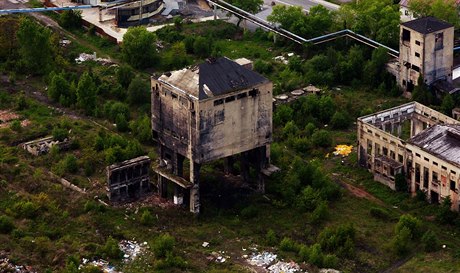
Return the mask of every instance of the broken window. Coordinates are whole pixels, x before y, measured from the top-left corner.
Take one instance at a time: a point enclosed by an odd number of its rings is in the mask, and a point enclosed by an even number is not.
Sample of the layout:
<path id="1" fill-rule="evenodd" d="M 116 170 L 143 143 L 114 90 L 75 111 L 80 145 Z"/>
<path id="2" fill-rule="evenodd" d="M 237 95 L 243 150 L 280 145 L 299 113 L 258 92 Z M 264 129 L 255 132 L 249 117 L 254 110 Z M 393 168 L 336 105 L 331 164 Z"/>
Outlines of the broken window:
<path id="1" fill-rule="evenodd" d="M 420 45 L 420 41 L 416 40 L 415 43 L 416 45 Z"/>
<path id="2" fill-rule="evenodd" d="M 429 172 L 428 168 L 424 167 L 423 177 L 424 183 L 423 183 L 425 188 L 428 188 L 429 176 Z"/>
<path id="3" fill-rule="evenodd" d="M 420 53 L 416 52 L 415 53 L 415 57 L 419 57 L 420 59 Z"/>
<path id="4" fill-rule="evenodd" d="M 232 96 L 225 98 L 225 102 L 227 103 L 235 100 L 235 96 Z"/>
<path id="5" fill-rule="evenodd" d="M 437 182 L 438 180 L 438 173 L 433 171 L 432 174 L 432 182 Z"/>
<path id="6" fill-rule="evenodd" d="M 415 179 L 416 183 L 420 183 L 420 166 L 417 162 L 415 165 Z"/>
<path id="7" fill-rule="evenodd" d="M 241 99 L 247 97 L 247 93 L 245 92 L 246 93 L 242 93 L 237 95 L 237 99 Z"/>
<path id="8" fill-rule="evenodd" d="M 367 150 L 367 154 L 370 155 L 372 154 L 372 141 L 370 140 L 367 141 L 368 144 L 367 147 L 368 145 Z"/>
<path id="9" fill-rule="evenodd" d="M 436 33 L 435 36 L 435 50 L 441 50 L 443 47 L 443 33 Z"/>
<path id="10" fill-rule="evenodd" d="M 256 97 L 258 95 L 259 91 L 258 89 L 251 89 L 253 90 L 249 91 L 249 96 L 254 97 Z"/>
<path id="11" fill-rule="evenodd" d="M 402 36 L 402 40 L 405 41 L 409 42 L 411 37 L 410 38 L 411 34 L 410 36 L 410 31 L 406 29 L 403 29 Z"/>
<path id="12" fill-rule="evenodd" d="M 420 68 L 417 66 L 412 64 L 412 69 L 418 72 L 420 72 Z"/>
<path id="13" fill-rule="evenodd" d="M 383 154 L 384 156 L 388 156 L 388 149 L 385 147 L 383 147 Z"/>
<path id="14" fill-rule="evenodd" d="M 395 152 L 390 150 L 390 156 L 394 161 L 395 157 Z"/>
<path id="15" fill-rule="evenodd" d="M 219 99 L 214 101 L 214 106 L 220 105 L 223 104 L 224 100 L 223 102 L 223 99 Z"/>
<path id="16" fill-rule="evenodd" d="M 398 161 L 401 163 L 403 163 L 403 155 L 399 154 L 398 155 Z"/>
<path id="17" fill-rule="evenodd" d="M 225 117 L 224 110 L 219 110 L 221 111 L 216 111 L 214 115 L 215 115 L 215 124 L 219 124 L 224 122 Z"/>
<path id="18" fill-rule="evenodd" d="M 455 181 L 451 180 L 450 181 L 450 190 L 455 191 L 456 189 L 456 185 Z"/>

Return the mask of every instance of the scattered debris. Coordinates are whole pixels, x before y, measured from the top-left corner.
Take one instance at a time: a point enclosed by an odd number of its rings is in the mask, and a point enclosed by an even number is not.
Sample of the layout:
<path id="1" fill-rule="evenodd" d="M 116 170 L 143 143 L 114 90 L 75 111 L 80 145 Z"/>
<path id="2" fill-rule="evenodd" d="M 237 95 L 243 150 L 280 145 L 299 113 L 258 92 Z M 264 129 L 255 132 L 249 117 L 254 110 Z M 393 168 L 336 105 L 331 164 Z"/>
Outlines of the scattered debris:
<path id="1" fill-rule="evenodd" d="M 255 254 L 255 253 L 249 257 L 248 261 L 251 265 L 262 266 L 260 267 L 265 267 L 269 265 L 275 261 L 277 257 L 277 254 L 276 254 L 266 251 L 261 253 Z"/>
<path id="2" fill-rule="evenodd" d="M 30 266 L 16 265 L 11 262 L 10 261 L 8 258 L 0 258 L 0 272 L 5 272 L 24 273 L 37 273 L 37 271 L 34 271 Z"/>
<path id="3" fill-rule="evenodd" d="M 209 247 L 210 243 L 209 245 L 209 242 L 203 242 L 202 245 L 202 247 L 206 247 L 204 248 Z"/>
<path id="4" fill-rule="evenodd" d="M 320 269 L 320 271 L 318 272 L 323 273 L 340 273 L 342 272 L 334 269 Z"/>
<path id="5" fill-rule="evenodd" d="M 66 39 L 62 39 L 59 41 L 59 45 L 63 47 L 65 47 L 69 46 L 72 42 L 70 40 Z"/>
<path id="6" fill-rule="evenodd" d="M 70 146 L 70 142 L 68 138 L 67 138 L 62 141 L 54 140 L 53 136 L 49 136 L 49 137 L 39 139 L 27 142 L 21 145 L 23 149 L 34 155 L 38 156 L 39 155 L 46 154 L 50 151 L 53 146 L 57 145 L 60 151 L 67 150 Z"/>
<path id="7" fill-rule="evenodd" d="M 75 58 L 75 62 L 78 64 L 80 64 L 87 61 L 94 61 L 99 63 L 103 65 L 111 65 L 115 63 L 109 59 L 103 58 L 97 58 L 96 53 L 95 51 L 93 54 L 82 53 L 78 56 L 80 57 Z"/>
<path id="8" fill-rule="evenodd" d="M 335 156 L 340 155 L 344 157 L 348 156 L 352 151 L 353 147 L 352 145 L 338 145 L 335 147 L 335 151 L 333 153 Z"/>
<path id="9" fill-rule="evenodd" d="M 290 262 L 284 262 L 280 261 L 268 267 L 269 272 L 272 273 L 292 273 L 303 272 L 298 264 L 292 261 Z"/>
<path id="10" fill-rule="evenodd" d="M 95 266 L 101 270 L 105 273 L 122 273 L 124 272 L 118 271 L 117 271 L 115 267 L 110 265 L 109 264 L 108 262 L 102 259 L 98 259 L 93 261 L 89 261 L 88 259 L 83 258 L 82 260 L 82 264 L 79 265 L 78 269 L 80 270 L 84 268 L 86 266 L 91 265 Z"/>
<path id="11" fill-rule="evenodd" d="M 123 251 L 124 255 L 124 261 L 127 262 L 134 260 L 138 256 L 143 253 L 143 252 L 147 246 L 147 241 L 142 244 L 137 243 L 136 241 L 123 240 L 119 242 L 119 248 Z"/>
<path id="12" fill-rule="evenodd" d="M 274 57 L 274 60 L 278 62 L 280 62 L 286 65 L 288 64 L 288 60 L 283 56 L 279 55 L 281 56 L 278 56 Z"/>
<path id="13" fill-rule="evenodd" d="M 10 126 L 12 122 L 16 120 L 20 120 L 20 116 L 11 110 L 0 110 L 0 128 L 5 128 Z M 28 120 L 22 120 L 20 123 L 22 127 L 28 126 L 30 123 L 30 121 Z"/>

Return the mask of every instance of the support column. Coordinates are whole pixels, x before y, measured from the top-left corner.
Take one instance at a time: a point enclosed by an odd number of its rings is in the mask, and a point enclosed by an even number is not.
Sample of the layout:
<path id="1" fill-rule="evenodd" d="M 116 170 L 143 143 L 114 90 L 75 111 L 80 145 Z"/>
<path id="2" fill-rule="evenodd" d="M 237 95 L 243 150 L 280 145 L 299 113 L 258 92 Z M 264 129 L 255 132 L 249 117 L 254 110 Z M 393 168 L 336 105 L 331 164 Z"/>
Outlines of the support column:
<path id="1" fill-rule="evenodd" d="M 200 169 L 201 165 L 192 161 L 191 160 L 190 169 L 190 180 L 193 184 L 192 188 L 190 190 L 190 212 L 197 214 L 199 214 L 200 210 L 200 202 L 199 185 L 199 181 Z"/>
<path id="2" fill-rule="evenodd" d="M 233 156 L 229 156 L 225 158 L 224 159 L 224 172 L 225 174 L 229 174 L 233 173 L 234 169 L 233 167 L 234 161 L 234 160 Z"/>
<path id="3" fill-rule="evenodd" d="M 174 187 L 174 204 L 179 205 L 183 205 L 183 190 L 179 185 L 175 184 Z"/>
<path id="4" fill-rule="evenodd" d="M 258 180 L 257 191 L 260 193 L 265 193 L 265 176 L 262 172 L 262 169 L 266 168 L 268 164 L 267 152 L 267 148 L 268 147 L 265 146 L 257 148 L 257 156 L 256 158 L 257 162 L 255 162 L 255 166 L 257 166 Z"/>
<path id="5" fill-rule="evenodd" d="M 249 180 L 249 167 L 248 152 L 242 152 L 240 155 L 240 163 L 241 175 L 243 179 L 243 182 L 247 183 Z"/>
<path id="6" fill-rule="evenodd" d="M 158 187 L 159 193 L 161 198 L 166 198 L 167 196 L 167 183 L 165 179 L 159 174 L 158 175 Z"/>

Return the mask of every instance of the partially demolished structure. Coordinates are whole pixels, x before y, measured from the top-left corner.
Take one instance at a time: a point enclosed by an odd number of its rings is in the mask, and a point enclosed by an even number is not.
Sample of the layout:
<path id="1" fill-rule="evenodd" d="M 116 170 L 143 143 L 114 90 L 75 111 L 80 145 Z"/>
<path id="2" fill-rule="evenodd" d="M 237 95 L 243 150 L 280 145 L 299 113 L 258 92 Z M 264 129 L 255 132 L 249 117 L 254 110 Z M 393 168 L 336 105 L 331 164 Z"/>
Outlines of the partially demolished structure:
<path id="1" fill-rule="evenodd" d="M 458 193 L 460 186 L 460 122 L 430 108 L 416 102 L 412 102 L 400 106 L 358 118 L 358 140 L 359 144 L 358 159 L 360 165 L 370 170 L 374 175 L 374 179 L 388 186 L 394 190 L 398 174 L 407 181 L 410 191 L 413 195 L 419 190 L 425 192 L 429 200 L 434 203 L 442 202 L 443 198 L 450 197 L 452 201 L 452 209 L 458 211 L 460 204 Z"/>
<path id="2" fill-rule="evenodd" d="M 57 146 L 60 150 L 66 150 L 70 147 L 70 142 L 68 138 L 67 138 L 62 141 L 56 140 L 52 137 L 54 136 L 51 136 L 47 137 L 31 141 L 22 144 L 23 149 L 32 154 L 36 156 L 46 154 L 50 151 L 53 146 Z"/>
<path id="3" fill-rule="evenodd" d="M 189 202 L 190 211 L 196 213 L 200 212 L 199 191 L 199 177 L 201 164 L 224 158 L 226 170 L 230 172 L 236 159 L 239 159 L 242 176 L 245 181 L 249 181 L 249 168 L 253 167 L 259 177 L 257 187 L 262 193 L 265 187 L 264 178 L 274 169 L 269 166 L 270 145 L 272 138 L 272 83 L 254 71 L 250 70 L 227 58 L 210 59 L 195 67 L 171 72 L 156 78 L 152 77 L 152 123 L 153 137 L 159 146 L 160 164 L 156 169 L 159 179 L 159 188 L 162 198 L 168 195 L 168 181 L 173 182 L 175 204 Z M 183 176 L 184 161 L 187 157 L 190 163 L 189 169 L 190 173 L 189 177 Z"/>
<path id="4" fill-rule="evenodd" d="M 149 172 L 151 160 L 148 156 L 142 156 L 111 165 L 106 168 L 106 173 L 108 185 L 107 186 L 107 194 L 110 201 L 114 202 L 138 199 L 138 198 L 152 190 L 150 180 Z"/>

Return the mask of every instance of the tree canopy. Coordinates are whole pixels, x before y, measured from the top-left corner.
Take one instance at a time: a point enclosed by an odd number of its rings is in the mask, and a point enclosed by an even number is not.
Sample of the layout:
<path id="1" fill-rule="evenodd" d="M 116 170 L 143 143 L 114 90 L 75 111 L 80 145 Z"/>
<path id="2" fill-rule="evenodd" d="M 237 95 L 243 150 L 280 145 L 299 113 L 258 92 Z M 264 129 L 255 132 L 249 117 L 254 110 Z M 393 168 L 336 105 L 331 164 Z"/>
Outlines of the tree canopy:
<path id="1" fill-rule="evenodd" d="M 122 51 L 123 57 L 130 65 L 136 68 L 144 68 L 153 66 L 157 59 L 157 55 L 155 45 L 156 35 L 150 32 L 144 27 L 139 26 L 139 27 L 130 27 L 123 37 Z"/>
<path id="2" fill-rule="evenodd" d="M 414 16 L 418 17 L 433 16 L 439 19 L 444 20 L 456 26 L 459 26 L 459 16 L 457 7 L 456 0 L 411 0 L 409 3 L 409 10 L 413 12 Z"/>
<path id="3" fill-rule="evenodd" d="M 227 2 L 241 9 L 253 14 L 257 13 L 260 9 L 263 4 L 263 0 L 228 0 Z M 239 25 L 242 19 L 243 18 L 239 18 L 237 25 Z"/>

